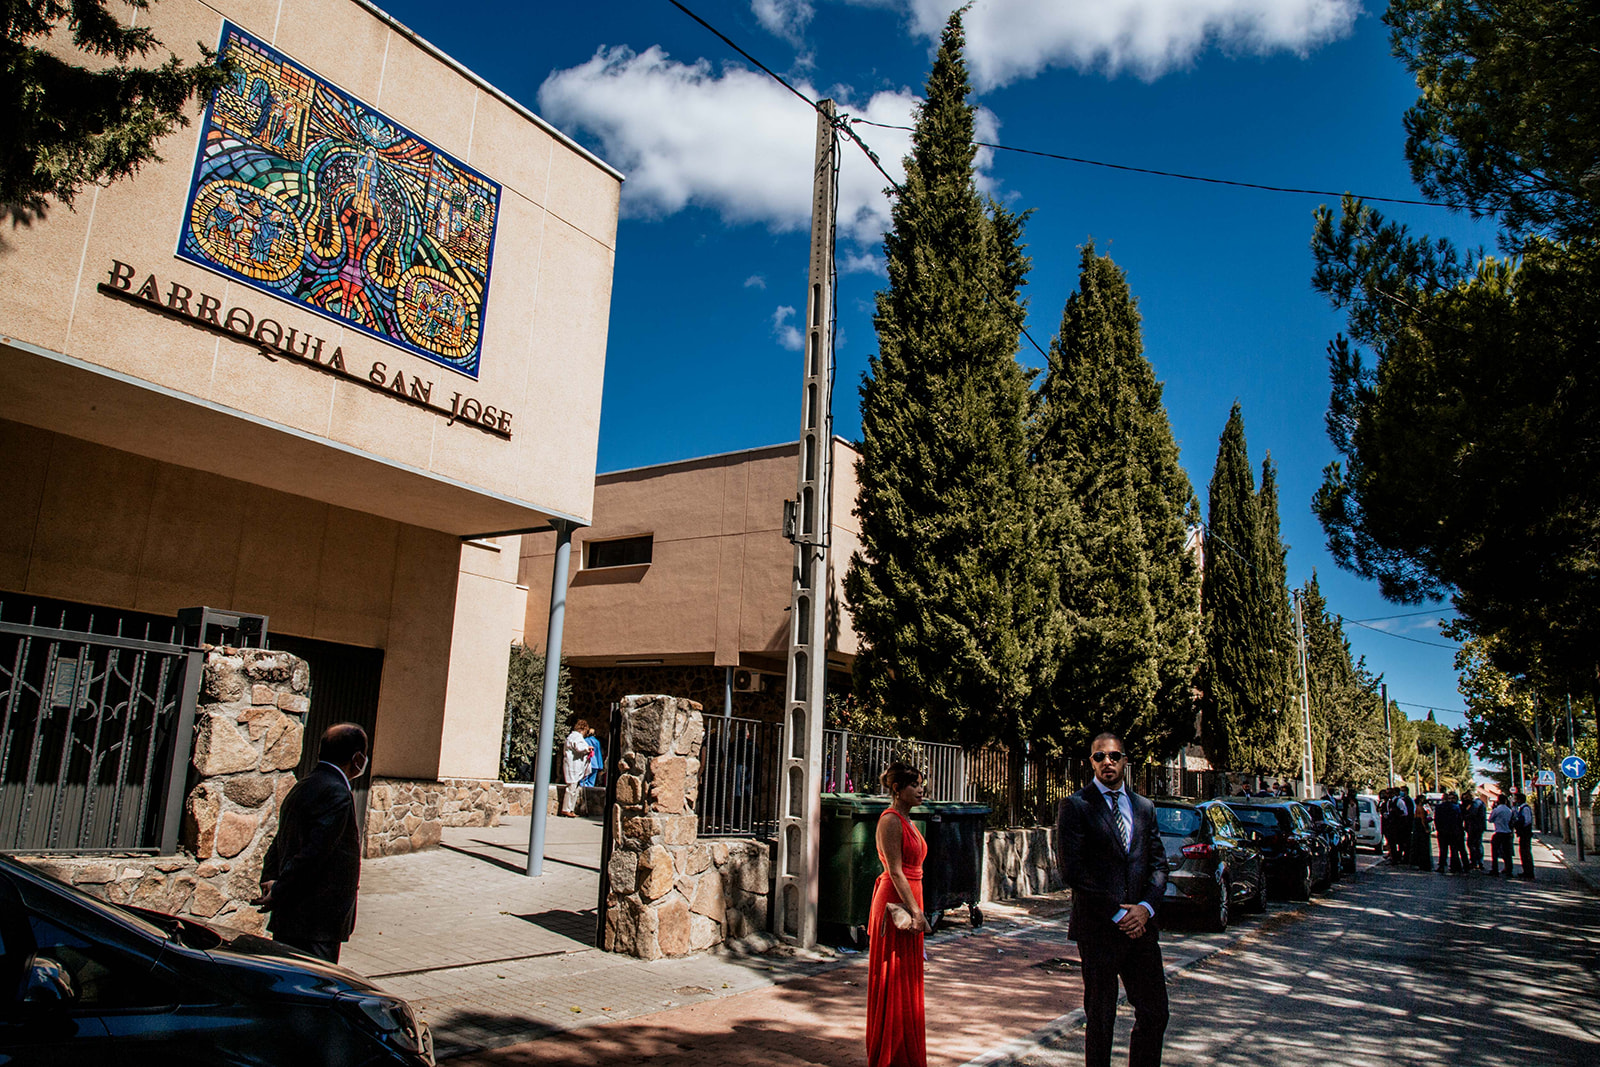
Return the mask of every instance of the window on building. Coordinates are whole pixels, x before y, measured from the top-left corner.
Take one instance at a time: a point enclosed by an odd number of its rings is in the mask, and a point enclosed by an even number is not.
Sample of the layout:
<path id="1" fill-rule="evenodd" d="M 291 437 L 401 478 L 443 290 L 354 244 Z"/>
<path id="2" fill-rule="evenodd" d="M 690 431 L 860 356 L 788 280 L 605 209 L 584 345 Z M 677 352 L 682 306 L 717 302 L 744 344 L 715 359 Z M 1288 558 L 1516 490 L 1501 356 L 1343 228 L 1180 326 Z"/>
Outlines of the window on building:
<path id="1" fill-rule="evenodd" d="M 587 569 L 594 569 L 649 564 L 652 560 L 653 534 L 635 537 L 585 543 L 586 560 L 585 565 Z"/>

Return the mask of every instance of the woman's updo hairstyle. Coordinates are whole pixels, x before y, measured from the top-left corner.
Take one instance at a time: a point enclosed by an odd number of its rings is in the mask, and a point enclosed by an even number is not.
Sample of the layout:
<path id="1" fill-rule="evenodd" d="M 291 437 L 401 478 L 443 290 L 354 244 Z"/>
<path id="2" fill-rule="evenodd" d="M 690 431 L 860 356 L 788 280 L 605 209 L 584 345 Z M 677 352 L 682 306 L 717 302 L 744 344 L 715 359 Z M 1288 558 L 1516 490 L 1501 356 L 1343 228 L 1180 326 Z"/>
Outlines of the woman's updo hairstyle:
<path id="1" fill-rule="evenodd" d="M 920 780 L 923 776 L 918 769 L 902 761 L 894 761 L 889 764 L 880 777 L 880 783 L 886 792 L 891 796 L 897 795 L 900 791 Z"/>

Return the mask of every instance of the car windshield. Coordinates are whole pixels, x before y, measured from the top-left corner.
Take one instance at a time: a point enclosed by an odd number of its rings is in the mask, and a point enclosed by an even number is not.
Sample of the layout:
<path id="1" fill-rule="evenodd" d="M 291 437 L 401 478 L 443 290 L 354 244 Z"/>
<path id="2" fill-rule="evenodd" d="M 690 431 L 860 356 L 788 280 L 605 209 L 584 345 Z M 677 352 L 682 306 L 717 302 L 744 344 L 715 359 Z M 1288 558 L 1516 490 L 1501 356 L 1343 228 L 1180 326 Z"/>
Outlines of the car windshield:
<path id="1" fill-rule="evenodd" d="M 1201 825 L 1201 816 L 1197 810 L 1190 808 L 1168 807 L 1158 805 L 1156 809 L 1158 828 L 1163 835 L 1188 836 L 1198 831 Z"/>
<path id="2" fill-rule="evenodd" d="M 1275 833 L 1281 829 L 1279 812 L 1274 809 L 1238 807 L 1232 809 L 1241 820 L 1249 824 Z"/>
<path id="3" fill-rule="evenodd" d="M 166 940 L 171 932 L 152 923 L 140 915 L 90 896 L 82 891 L 35 871 L 27 871 L 26 875 L 14 873 L 13 880 L 25 904 L 35 911 L 52 918 L 59 918 L 71 924 L 73 915 L 63 898 L 69 899 L 73 904 L 91 911 L 102 918 L 136 930 L 158 940 Z"/>

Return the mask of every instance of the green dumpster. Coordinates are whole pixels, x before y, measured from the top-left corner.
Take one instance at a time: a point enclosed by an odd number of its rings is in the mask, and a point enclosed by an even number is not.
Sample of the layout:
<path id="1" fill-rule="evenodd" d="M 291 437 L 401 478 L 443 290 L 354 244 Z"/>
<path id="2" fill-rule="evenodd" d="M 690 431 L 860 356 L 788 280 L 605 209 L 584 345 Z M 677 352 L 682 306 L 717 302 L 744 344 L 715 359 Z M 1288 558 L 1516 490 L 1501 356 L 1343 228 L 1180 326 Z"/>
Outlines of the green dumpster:
<path id="1" fill-rule="evenodd" d="M 960 905 L 967 906 L 972 926 L 980 926 L 983 921 L 980 905 L 982 885 L 981 878 L 986 818 L 991 809 L 987 805 L 957 802 L 929 802 L 912 811 L 913 821 L 928 842 L 928 853 L 923 865 L 924 912 L 935 926 L 943 914 Z"/>
<path id="2" fill-rule="evenodd" d="M 821 797 L 822 812 L 819 848 L 819 882 L 818 921 L 833 935 L 863 945 L 875 882 L 882 870 L 877 854 L 875 838 L 878 819 L 889 805 L 888 797 L 856 794 L 823 793 Z"/>

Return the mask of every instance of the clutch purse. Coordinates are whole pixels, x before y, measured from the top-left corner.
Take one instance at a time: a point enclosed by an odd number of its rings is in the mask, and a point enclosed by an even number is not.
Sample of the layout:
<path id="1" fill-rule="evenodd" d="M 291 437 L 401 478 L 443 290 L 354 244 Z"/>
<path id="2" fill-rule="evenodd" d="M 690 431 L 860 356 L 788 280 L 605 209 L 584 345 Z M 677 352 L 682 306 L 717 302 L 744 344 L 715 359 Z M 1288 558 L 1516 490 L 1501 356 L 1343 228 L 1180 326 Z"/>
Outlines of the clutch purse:
<path id="1" fill-rule="evenodd" d="M 921 926 L 914 919 L 911 913 L 902 905 L 895 903 L 891 903 L 886 906 L 886 917 L 897 930 L 906 931 L 920 930 Z"/>

